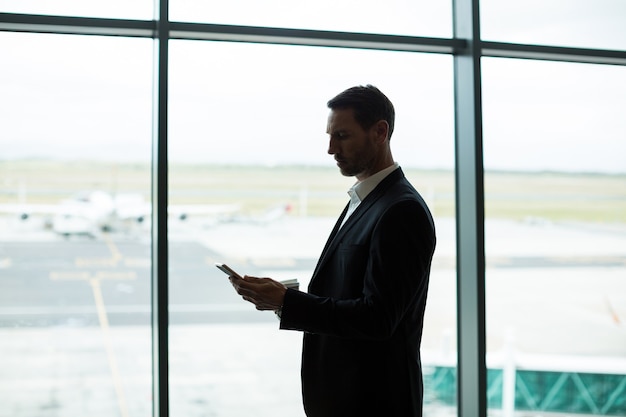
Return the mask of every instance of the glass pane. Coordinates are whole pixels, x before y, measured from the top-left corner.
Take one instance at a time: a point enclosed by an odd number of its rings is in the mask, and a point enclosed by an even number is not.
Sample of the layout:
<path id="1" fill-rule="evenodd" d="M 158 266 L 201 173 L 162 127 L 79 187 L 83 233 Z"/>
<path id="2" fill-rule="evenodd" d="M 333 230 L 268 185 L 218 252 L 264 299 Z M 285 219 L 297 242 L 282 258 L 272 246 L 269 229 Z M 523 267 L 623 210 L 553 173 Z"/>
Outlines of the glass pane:
<path id="1" fill-rule="evenodd" d="M 0 381 L 1 415 L 20 417 L 57 415 L 72 416 L 151 416 L 150 246 L 148 225 L 123 214 L 139 208 L 150 193 L 151 90 L 152 48 L 151 40 L 0 33 L 0 42 L 3 46 L 3 63 L 0 68 L 0 147 L 2 154 L 0 165 Z"/>
<path id="2" fill-rule="evenodd" d="M 620 67 L 493 59 L 484 59 L 484 87 L 487 286 L 487 337 L 489 376 L 489 405 L 491 415 L 512 415 L 512 411 L 596 415 L 621 415 L 626 413 L 626 403 L 614 400 L 621 395 L 626 374 L 626 335 L 623 324 L 626 313 L 626 195 L 626 122 L 622 111 L 626 106 L 626 68 Z"/>
<path id="3" fill-rule="evenodd" d="M 342 0 L 322 0 L 305 2 L 299 1 L 271 0 L 258 1 L 252 0 L 235 0 L 207 2 L 199 0 L 171 0 L 170 5 L 170 18 L 174 21 L 186 21 L 219 24 L 227 24 L 274 27 L 390 34 L 436 37 L 452 37 L 452 14 L 450 1 L 439 1 L 387 0 L 383 8 L 379 3 L 370 0 L 358 2 Z"/>
<path id="4" fill-rule="evenodd" d="M 551 1 L 533 0 L 515 3 L 495 0 L 484 0 L 480 2 L 481 24 L 481 35 L 482 39 L 491 41 L 558 46 L 592 48 L 626 50 L 626 3 L 622 0 L 597 0 L 577 1 L 561 0 Z"/>
<path id="5" fill-rule="evenodd" d="M 19 13 L 49 15 L 77 16 L 84 17 L 117 18 L 151 20 L 153 17 L 153 12 L 154 0 L 104 0 L 96 2 L 92 1 L 74 0 L 57 0 L 53 1 L 43 0 L 22 0 L 18 1 L 10 0 L 0 0 L 0 12 L 11 13 Z"/>
<path id="6" fill-rule="evenodd" d="M 398 113 L 392 143 L 395 157 L 430 205 L 438 228 L 438 247 L 433 267 L 422 348 L 428 408 L 441 410 L 455 407 L 455 278 L 452 71 L 452 58 L 445 56 L 322 48 L 183 41 L 171 41 L 170 140 L 170 213 L 178 207 L 198 208 L 198 215 L 170 217 L 171 273 L 171 370 L 172 415 L 303 416 L 299 374 L 302 334 L 278 330 L 278 321 L 272 312 L 259 312 L 235 294 L 225 275 L 214 267 L 214 262 L 225 262 L 244 274 L 299 280 L 301 289 L 305 290 L 325 241 L 348 198 L 346 192 L 354 180 L 341 176 L 327 151 L 327 100 L 351 85 L 371 83 L 380 87 L 393 101 Z M 223 212 L 211 215 L 211 209 L 222 207 Z M 225 210 L 233 204 L 235 212 Z"/>

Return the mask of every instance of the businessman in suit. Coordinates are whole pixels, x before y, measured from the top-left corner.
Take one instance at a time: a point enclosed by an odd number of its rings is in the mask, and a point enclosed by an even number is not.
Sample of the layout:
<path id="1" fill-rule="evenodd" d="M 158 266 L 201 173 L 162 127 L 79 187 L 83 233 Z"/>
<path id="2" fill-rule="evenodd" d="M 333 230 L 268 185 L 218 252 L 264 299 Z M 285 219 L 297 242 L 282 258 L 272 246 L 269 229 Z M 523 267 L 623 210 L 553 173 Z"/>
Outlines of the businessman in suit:
<path id="1" fill-rule="evenodd" d="M 301 374 L 304 409 L 308 417 L 348 417 L 352 416 L 409 417 L 422 416 L 423 391 L 420 348 L 430 269 L 436 240 L 433 219 L 423 199 L 408 181 L 391 155 L 390 140 L 394 126 L 394 108 L 388 98 L 375 87 L 368 85 L 350 88 L 329 101 L 330 114 L 328 120 L 329 154 L 333 155 L 342 174 L 356 177 L 357 183 L 348 191 L 350 201 L 339 218 L 322 252 L 306 293 L 286 287 L 273 279 L 246 276 L 242 279 L 230 278 L 237 292 L 261 310 L 275 310 L 280 318 L 280 329 L 304 331 Z"/>

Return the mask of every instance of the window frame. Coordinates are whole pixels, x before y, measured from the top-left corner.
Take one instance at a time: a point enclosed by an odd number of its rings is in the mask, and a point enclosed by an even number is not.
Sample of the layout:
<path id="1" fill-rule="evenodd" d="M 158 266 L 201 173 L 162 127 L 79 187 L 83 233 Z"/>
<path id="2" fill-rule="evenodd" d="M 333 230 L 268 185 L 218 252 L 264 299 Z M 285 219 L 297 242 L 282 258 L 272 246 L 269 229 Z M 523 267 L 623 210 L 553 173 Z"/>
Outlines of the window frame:
<path id="1" fill-rule="evenodd" d="M 152 190 L 152 253 L 153 417 L 169 416 L 168 365 L 168 241 L 167 218 L 168 184 L 167 126 L 168 116 L 168 43 L 169 39 L 203 40 L 366 49 L 445 54 L 454 56 L 455 128 L 455 171 L 457 239 L 457 326 L 458 348 L 457 376 L 458 415 L 486 417 L 487 411 L 486 385 L 484 203 L 482 136 L 481 57 L 500 57 L 626 66 L 626 51 L 492 42 L 485 42 L 480 39 L 479 0 L 453 0 L 454 38 L 439 38 L 346 32 L 173 22 L 169 20 L 169 0 L 155 0 L 154 20 L 110 19 L 26 14 L 0 13 L 0 31 L 152 38 L 154 42 L 154 72 Z"/>

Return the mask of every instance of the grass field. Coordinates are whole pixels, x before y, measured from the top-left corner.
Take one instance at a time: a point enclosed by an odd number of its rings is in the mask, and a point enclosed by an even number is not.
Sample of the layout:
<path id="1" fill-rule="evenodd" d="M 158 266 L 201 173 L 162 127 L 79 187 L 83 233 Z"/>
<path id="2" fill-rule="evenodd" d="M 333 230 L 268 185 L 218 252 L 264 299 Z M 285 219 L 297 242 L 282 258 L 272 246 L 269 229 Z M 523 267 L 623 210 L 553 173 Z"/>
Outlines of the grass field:
<path id="1" fill-rule="evenodd" d="M 354 179 L 342 177 L 337 168 L 331 164 L 325 167 L 303 166 L 280 166 L 272 167 L 250 166 L 172 165 L 169 170 L 169 196 L 171 204 L 199 204 L 240 203 L 246 212 L 255 213 L 277 203 L 291 203 L 294 213 L 315 216 L 336 216 L 347 201 L 346 189 L 352 185 Z M 535 218 L 557 221 L 561 220 L 610 223 L 626 223 L 626 175 L 487 172 L 485 176 L 485 209 L 487 217 L 516 219 Z M 151 177 L 149 164 L 128 164 L 81 161 L 71 162 L 27 160 L 27 161 L 0 161 L 0 203 L 54 203 L 79 191 L 100 189 L 111 193 L 142 193 L 146 199 L 150 199 Z M 435 216 L 453 217 L 455 209 L 455 194 L 454 175 L 452 171 L 405 169 L 406 174 L 427 201 Z"/>

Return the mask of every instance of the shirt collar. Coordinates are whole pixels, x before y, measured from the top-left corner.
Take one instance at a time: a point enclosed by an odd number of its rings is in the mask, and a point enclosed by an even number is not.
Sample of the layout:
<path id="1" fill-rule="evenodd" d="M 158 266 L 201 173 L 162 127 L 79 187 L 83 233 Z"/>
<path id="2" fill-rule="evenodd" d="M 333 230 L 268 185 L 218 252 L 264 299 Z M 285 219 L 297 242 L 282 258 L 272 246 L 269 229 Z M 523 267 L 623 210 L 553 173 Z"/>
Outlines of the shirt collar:
<path id="1" fill-rule="evenodd" d="M 360 202 L 364 200 L 370 192 L 374 190 L 379 183 L 387 176 L 392 172 L 398 168 L 399 168 L 399 164 L 397 162 L 392 165 L 363 180 L 356 183 L 352 186 L 348 192 L 348 193 L 353 201 L 356 198 Z"/>

